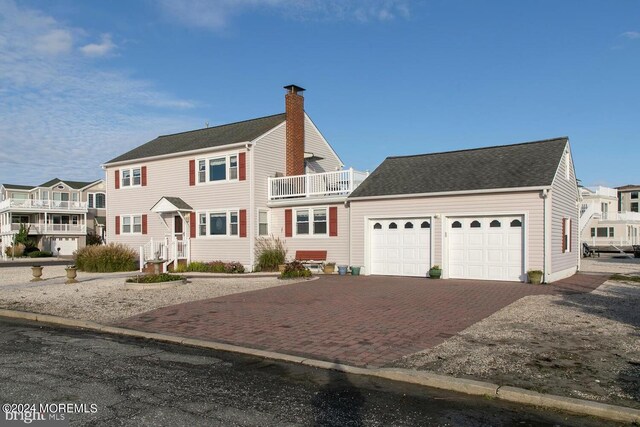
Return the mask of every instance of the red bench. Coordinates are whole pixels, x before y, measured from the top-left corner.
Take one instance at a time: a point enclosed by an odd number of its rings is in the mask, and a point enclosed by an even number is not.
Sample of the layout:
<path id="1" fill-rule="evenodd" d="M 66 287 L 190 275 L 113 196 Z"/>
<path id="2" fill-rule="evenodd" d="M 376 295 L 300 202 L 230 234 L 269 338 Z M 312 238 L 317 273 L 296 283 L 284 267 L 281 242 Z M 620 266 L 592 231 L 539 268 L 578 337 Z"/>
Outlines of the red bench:
<path id="1" fill-rule="evenodd" d="M 295 260 L 299 261 L 306 267 L 312 266 L 318 269 L 322 269 L 327 259 L 327 250 L 297 250 L 295 256 Z"/>

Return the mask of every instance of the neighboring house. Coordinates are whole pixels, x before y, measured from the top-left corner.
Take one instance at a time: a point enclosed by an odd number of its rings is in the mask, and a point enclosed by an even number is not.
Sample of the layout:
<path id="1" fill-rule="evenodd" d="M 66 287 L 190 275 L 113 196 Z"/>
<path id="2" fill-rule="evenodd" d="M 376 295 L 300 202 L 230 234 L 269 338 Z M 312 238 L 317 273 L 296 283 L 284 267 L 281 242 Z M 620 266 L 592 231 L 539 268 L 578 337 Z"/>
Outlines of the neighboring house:
<path id="1" fill-rule="evenodd" d="M 528 269 L 544 270 L 546 283 L 573 275 L 578 269 L 580 257 L 578 233 L 578 190 L 568 137 L 555 139 L 519 144 L 440 153 L 388 158 L 350 195 L 351 264 L 364 266 L 366 272 L 372 274 L 424 276 L 431 265 L 442 265 L 444 278 L 482 279 L 524 281 Z"/>
<path id="2" fill-rule="evenodd" d="M 639 212 L 639 201 L 640 185 L 627 185 L 616 188 L 618 194 L 617 195 L 619 201 L 618 210 L 620 212 Z"/>
<path id="3" fill-rule="evenodd" d="M 43 184 L 35 186 L 4 184 L 0 185 L 0 234 L 2 250 L 12 244 L 13 237 L 19 230 L 22 223 L 28 228 L 29 237 L 33 238 L 39 248 L 63 255 L 72 255 L 75 250 L 85 245 L 87 233 L 103 233 L 105 227 L 96 225 L 106 214 L 105 207 L 106 195 L 103 181 L 83 182 L 64 180 L 56 178 Z"/>
<path id="4" fill-rule="evenodd" d="M 582 241 L 600 249 L 629 250 L 631 245 L 640 244 L 640 213 L 630 210 L 634 205 L 634 199 L 637 207 L 637 190 L 633 199 L 634 190 L 626 191 L 601 186 L 596 187 L 581 187 L 582 200 L 580 214 L 580 232 Z M 621 196 L 626 198 L 626 201 L 621 203 Z M 619 188 L 633 188 L 636 186 L 627 186 Z"/>
<path id="5" fill-rule="evenodd" d="M 224 125 L 159 137 L 104 164 L 107 186 L 107 241 L 123 243 L 140 250 L 143 263 L 155 258 L 165 259 L 165 268 L 180 261 L 239 261 L 250 270 L 255 263 L 255 239 L 272 235 L 286 239 L 289 260 L 293 258 L 297 250 L 326 250 L 328 260 L 342 264 L 349 263 L 349 222 L 345 199 L 365 178 L 367 174 L 343 168 L 343 163 L 304 111 L 303 88 L 292 85 L 286 87 L 285 113 Z"/>

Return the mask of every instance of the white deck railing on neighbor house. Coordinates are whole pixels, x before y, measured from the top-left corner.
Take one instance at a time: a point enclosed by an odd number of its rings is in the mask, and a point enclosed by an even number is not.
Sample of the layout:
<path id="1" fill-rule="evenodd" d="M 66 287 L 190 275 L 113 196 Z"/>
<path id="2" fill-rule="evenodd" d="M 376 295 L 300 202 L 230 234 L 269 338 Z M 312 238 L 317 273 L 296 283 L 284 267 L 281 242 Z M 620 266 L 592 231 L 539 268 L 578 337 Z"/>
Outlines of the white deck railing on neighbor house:
<path id="1" fill-rule="evenodd" d="M 276 200 L 292 198 L 313 197 L 342 196 L 348 195 L 363 182 L 368 175 L 368 172 L 364 172 L 356 171 L 351 168 L 346 170 L 293 176 L 279 177 L 270 177 L 268 181 L 268 194 L 269 200 Z"/>
<path id="2" fill-rule="evenodd" d="M 63 211 L 87 211 L 87 202 L 71 201 L 41 200 L 43 199 L 20 199 L 10 198 L 0 202 L 0 211 L 8 209 L 48 210 Z"/>
<path id="3" fill-rule="evenodd" d="M 25 227 L 27 227 L 29 235 L 60 234 L 86 234 L 86 225 L 75 224 L 55 224 L 33 223 L 24 223 Z M 0 227 L 0 231 L 4 234 L 13 234 L 19 231 L 21 224 L 15 223 L 7 224 Z"/>
<path id="4" fill-rule="evenodd" d="M 640 221 L 640 213 L 636 212 L 618 212 L 617 216 L 618 220 L 627 221 Z"/>
<path id="5" fill-rule="evenodd" d="M 593 195 L 603 197 L 617 198 L 618 197 L 618 193 L 616 189 L 602 186 L 596 186 L 594 187 L 586 187 Z"/>

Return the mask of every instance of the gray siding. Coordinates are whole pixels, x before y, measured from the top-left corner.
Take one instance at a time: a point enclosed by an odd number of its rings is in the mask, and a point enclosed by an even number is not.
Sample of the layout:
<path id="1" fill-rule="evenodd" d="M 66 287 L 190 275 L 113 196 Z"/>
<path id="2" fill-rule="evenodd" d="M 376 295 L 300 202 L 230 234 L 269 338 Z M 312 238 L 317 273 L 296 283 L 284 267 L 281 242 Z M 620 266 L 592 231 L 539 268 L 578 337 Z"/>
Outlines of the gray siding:
<path id="1" fill-rule="evenodd" d="M 285 240 L 288 251 L 287 258 L 293 260 L 297 250 L 327 250 L 327 261 L 345 265 L 349 265 L 349 210 L 342 203 L 330 205 L 326 204 L 320 204 L 312 206 L 279 207 L 271 209 L 271 231 L 273 235 L 281 239 Z M 329 237 L 331 236 L 323 237 L 310 236 L 296 237 L 294 232 L 294 237 L 285 237 L 285 209 L 312 209 L 315 207 L 328 207 L 331 206 L 337 206 L 338 222 L 338 236 Z M 293 214 L 293 226 L 295 230 L 295 214 Z"/>
<path id="2" fill-rule="evenodd" d="M 444 216 L 471 216 L 509 214 L 526 214 L 525 237 L 526 269 L 543 269 L 544 212 L 543 201 L 540 192 L 515 192 L 509 193 L 458 195 L 430 197 L 369 200 L 359 200 L 355 199 L 351 201 L 351 263 L 355 265 L 366 265 L 366 234 L 367 218 L 402 217 L 432 217 L 433 264 L 443 265 L 443 249 L 442 221 Z M 441 218 L 434 218 L 437 214 Z"/>
<path id="3" fill-rule="evenodd" d="M 579 241 L 579 223 L 577 202 L 579 193 L 574 172 L 573 163 L 569 160 L 569 180 L 566 176 L 567 169 L 566 160 L 568 155 L 571 161 L 569 153 L 569 145 L 567 144 L 566 152 L 561 161 L 551 189 L 551 255 L 551 267 L 549 273 L 553 274 L 570 269 L 577 269 L 580 254 Z M 571 251 L 562 252 L 562 242 L 563 238 L 562 229 L 563 218 L 567 218 L 571 219 L 571 243 L 570 245 Z"/>
<path id="4" fill-rule="evenodd" d="M 130 246 L 136 250 L 151 239 L 163 239 L 166 233 L 172 232 L 164 226 L 160 215 L 149 211 L 163 196 L 180 197 L 197 212 L 247 209 L 249 216 L 249 178 L 245 181 L 200 184 L 195 186 L 189 186 L 189 160 L 201 158 L 211 155 L 239 153 L 245 148 L 232 150 L 213 150 L 207 154 L 189 155 L 140 163 L 133 163 L 129 166 L 110 167 L 106 169 L 107 183 L 107 233 L 109 242 L 119 242 Z M 195 261 L 238 261 L 246 265 L 250 265 L 250 246 L 248 238 L 230 237 L 197 237 L 191 239 L 191 258 Z M 114 184 L 114 171 L 131 166 L 147 166 L 147 186 L 115 189 Z M 115 234 L 115 216 L 148 214 L 148 235 Z M 169 227 L 173 226 L 172 218 L 167 218 Z M 250 166 L 249 156 L 247 156 L 247 172 Z M 189 228 L 185 226 L 184 232 L 189 233 Z"/>
<path id="5" fill-rule="evenodd" d="M 305 152 L 309 152 L 322 159 L 317 161 L 311 162 L 315 173 L 325 172 L 329 172 L 341 169 L 343 165 L 342 163 L 328 143 L 317 129 L 309 117 L 305 113 Z"/>

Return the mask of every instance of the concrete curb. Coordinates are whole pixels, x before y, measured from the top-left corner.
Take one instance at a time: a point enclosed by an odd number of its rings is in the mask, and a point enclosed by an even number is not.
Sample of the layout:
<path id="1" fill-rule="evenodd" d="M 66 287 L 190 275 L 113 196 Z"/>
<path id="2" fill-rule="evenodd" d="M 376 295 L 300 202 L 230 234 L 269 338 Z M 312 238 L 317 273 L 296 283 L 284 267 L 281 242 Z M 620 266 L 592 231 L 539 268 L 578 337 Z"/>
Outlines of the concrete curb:
<path id="1" fill-rule="evenodd" d="M 139 338 L 162 342 L 234 353 L 299 364 L 315 368 L 333 370 L 350 374 L 368 376 L 462 393 L 471 395 L 491 397 L 510 402 L 569 412 L 574 414 L 592 416 L 613 421 L 631 423 L 640 423 L 640 410 L 579 399 L 540 393 L 524 389 L 479 381 L 436 374 L 431 372 L 394 368 L 364 368 L 262 350 L 203 340 L 135 330 L 104 325 L 89 321 L 66 318 L 50 315 L 0 309 L 0 317 L 34 321 L 59 326 L 84 329 L 108 334 Z"/>

